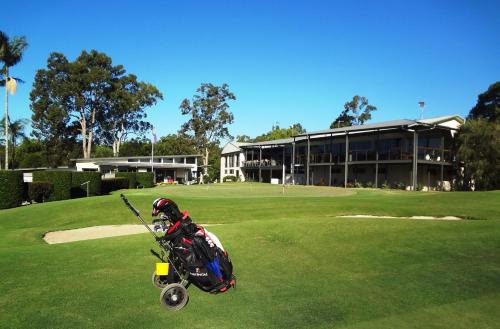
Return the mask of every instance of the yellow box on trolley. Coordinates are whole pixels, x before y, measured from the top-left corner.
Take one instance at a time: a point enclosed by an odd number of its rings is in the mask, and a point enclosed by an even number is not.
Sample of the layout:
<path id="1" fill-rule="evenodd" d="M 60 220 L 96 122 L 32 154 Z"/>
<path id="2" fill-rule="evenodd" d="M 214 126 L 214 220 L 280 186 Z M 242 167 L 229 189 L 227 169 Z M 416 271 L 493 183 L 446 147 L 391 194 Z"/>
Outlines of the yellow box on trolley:
<path id="1" fill-rule="evenodd" d="M 160 276 L 167 275 L 168 275 L 169 269 L 169 263 L 156 263 L 156 275 Z"/>

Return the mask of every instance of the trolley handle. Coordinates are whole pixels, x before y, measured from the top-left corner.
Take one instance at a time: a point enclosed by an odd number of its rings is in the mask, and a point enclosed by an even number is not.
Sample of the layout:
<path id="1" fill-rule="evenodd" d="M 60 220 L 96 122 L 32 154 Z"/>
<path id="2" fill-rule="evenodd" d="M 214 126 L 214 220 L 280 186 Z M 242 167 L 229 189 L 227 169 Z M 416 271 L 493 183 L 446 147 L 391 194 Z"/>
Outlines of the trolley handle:
<path id="1" fill-rule="evenodd" d="M 155 233 L 144 220 L 140 215 L 138 210 L 133 207 L 128 200 L 123 194 L 120 194 L 121 199 L 123 200 L 125 204 L 134 214 L 138 219 L 146 228 L 152 235 L 157 241 L 159 237 L 155 234 Z"/>
<path id="2" fill-rule="evenodd" d="M 121 199 L 122 199 L 127 207 L 133 212 L 135 216 L 139 216 L 139 211 L 133 207 L 125 196 L 124 194 L 120 194 Z"/>

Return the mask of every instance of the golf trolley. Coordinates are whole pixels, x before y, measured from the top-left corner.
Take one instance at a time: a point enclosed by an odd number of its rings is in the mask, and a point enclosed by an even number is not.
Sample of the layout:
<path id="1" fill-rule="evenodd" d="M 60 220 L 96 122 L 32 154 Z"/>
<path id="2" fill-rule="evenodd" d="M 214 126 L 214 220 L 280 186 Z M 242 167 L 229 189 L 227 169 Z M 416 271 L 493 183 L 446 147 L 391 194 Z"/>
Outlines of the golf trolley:
<path id="1" fill-rule="evenodd" d="M 160 260 L 152 276 L 152 282 L 154 286 L 162 290 L 160 294 L 160 302 L 166 309 L 174 311 L 182 309 L 188 302 L 189 298 L 187 290 L 191 283 L 203 291 L 215 294 L 227 291 L 230 288 L 235 286 L 235 278 L 232 274 L 232 265 L 227 252 L 216 248 L 216 254 L 225 261 L 220 263 L 222 270 L 225 274 L 224 280 L 215 280 L 211 272 L 193 251 L 191 247 L 194 243 L 184 238 L 181 240 L 189 243 L 180 245 L 177 240 L 167 240 L 155 233 L 140 215 L 138 210 L 134 208 L 125 196 L 122 193 L 120 196 L 124 203 L 147 229 L 158 243 L 160 248 L 159 253 L 151 249 L 150 253 Z M 162 217 L 154 220 L 155 230 L 159 227 L 168 228 L 167 217 Z"/>

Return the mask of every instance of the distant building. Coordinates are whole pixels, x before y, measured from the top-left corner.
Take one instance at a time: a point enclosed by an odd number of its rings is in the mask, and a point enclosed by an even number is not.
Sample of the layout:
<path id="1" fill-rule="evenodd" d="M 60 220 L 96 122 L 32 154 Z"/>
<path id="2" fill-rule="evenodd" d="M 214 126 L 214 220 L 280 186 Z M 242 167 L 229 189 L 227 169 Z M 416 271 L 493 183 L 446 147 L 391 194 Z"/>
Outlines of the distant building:
<path id="1" fill-rule="evenodd" d="M 230 142 L 223 148 L 221 156 L 221 181 L 227 176 L 232 175 L 237 176 L 241 181 L 250 180 L 261 182 L 272 182 L 294 184 L 336 186 L 350 186 L 357 183 L 379 187 L 384 184 L 404 186 L 408 189 L 413 189 L 420 185 L 431 190 L 442 184 L 453 179 L 455 156 L 452 149 L 455 133 L 464 120 L 459 116 L 446 116 L 436 118 L 417 120 L 398 120 L 332 129 L 306 133 L 285 139 L 254 143 L 244 143 Z"/>
<path id="2" fill-rule="evenodd" d="M 173 155 L 171 156 L 153 156 L 153 162 L 151 156 L 120 157 L 81 159 L 72 159 L 71 162 L 77 171 L 96 171 L 102 173 L 104 177 L 114 177 L 116 172 L 155 172 L 156 182 L 160 182 L 175 181 L 181 183 L 186 183 L 196 181 L 198 176 L 198 163 L 201 159 L 201 155 Z"/>

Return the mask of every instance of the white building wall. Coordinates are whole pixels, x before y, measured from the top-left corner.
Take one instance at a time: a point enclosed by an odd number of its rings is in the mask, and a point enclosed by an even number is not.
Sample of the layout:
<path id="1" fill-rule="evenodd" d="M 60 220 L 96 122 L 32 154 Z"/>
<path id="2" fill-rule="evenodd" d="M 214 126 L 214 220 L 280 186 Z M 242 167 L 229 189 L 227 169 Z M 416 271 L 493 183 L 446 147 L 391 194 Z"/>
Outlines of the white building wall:
<path id="1" fill-rule="evenodd" d="M 245 181 L 245 179 L 242 168 L 245 160 L 245 156 L 243 152 L 236 152 L 234 153 L 226 154 L 221 156 L 220 176 L 220 180 L 222 183 L 226 176 L 236 176 L 241 181 Z M 225 165 L 227 161 L 227 166 Z"/>
<path id="2" fill-rule="evenodd" d="M 100 167 L 93 162 L 84 162 L 78 163 L 77 161 L 76 166 L 77 171 L 82 171 L 85 169 L 90 170 L 94 170 L 98 171 Z"/>
<path id="3" fill-rule="evenodd" d="M 225 164 L 226 162 L 226 155 L 222 155 L 220 159 L 221 163 L 220 164 L 220 182 L 222 183 L 225 176 L 225 172 L 226 168 Z"/>

